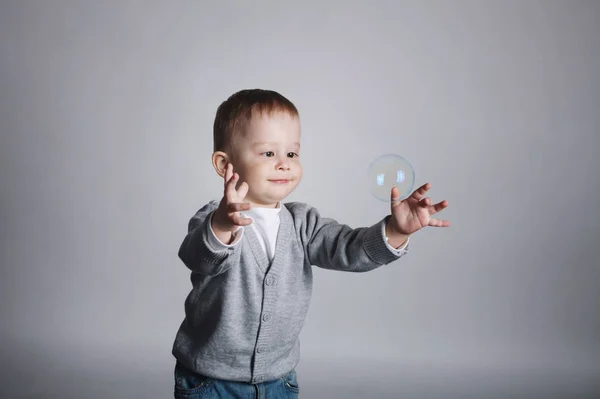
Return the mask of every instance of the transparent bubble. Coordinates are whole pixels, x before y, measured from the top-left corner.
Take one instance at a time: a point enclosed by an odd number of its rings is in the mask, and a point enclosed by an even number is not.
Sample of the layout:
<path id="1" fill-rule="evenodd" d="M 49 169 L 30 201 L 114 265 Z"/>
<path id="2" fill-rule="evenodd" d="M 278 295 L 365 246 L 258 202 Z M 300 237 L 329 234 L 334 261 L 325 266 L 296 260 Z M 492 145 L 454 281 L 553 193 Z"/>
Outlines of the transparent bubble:
<path id="1" fill-rule="evenodd" d="M 395 185 L 399 190 L 401 199 L 407 198 L 412 192 L 415 180 L 415 174 L 413 169 L 409 162 L 404 158 L 398 155 L 392 154 L 386 154 L 380 156 L 373 161 L 368 168 L 367 179 L 368 187 L 372 195 L 378 199 L 385 202 L 390 202 L 391 198 L 391 190 Z"/>

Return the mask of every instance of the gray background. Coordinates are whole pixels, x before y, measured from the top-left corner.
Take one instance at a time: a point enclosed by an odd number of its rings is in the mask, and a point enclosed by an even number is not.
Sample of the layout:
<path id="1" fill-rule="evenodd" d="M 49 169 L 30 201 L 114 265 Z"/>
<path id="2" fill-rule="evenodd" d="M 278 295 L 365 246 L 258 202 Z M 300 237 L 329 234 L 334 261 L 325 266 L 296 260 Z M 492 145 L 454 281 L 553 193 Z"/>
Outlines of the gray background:
<path id="1" fill-rule="evenodd" d="M 303 180 L 288 200 L 308 202 L 326 215 L 354 227 L 371 225 L 390 212 L 388 205 L 371 197 L 363 177 L 371 160 L 388 151 L 406 156 L 416 170 L 418 184 L 430 181 L 433 201 L 448 199 L 450 206 L 440 216 L 452 220 L 451 228 L 423 230 L 414 235 L 409 257 L 362 275 L 316 269 L 314 296 L 302 336 L 302 357 L 298 373 L 303 398 L 593 397 L 600 394 L 600 225 L 598 221 L 600 150 L 600 1 L 453 1 L 356 3 L 179 1 L 26 1 L 0 2 L 0 84 L 1 272 L 0 285 L 1 349 L 0 398 L 172 398 L 172 341 L 183 316 L 183 302 L 191 286 L 188 271 L 176 256 L 190 217 L 207 201 L 221 198 L 222 184 L 211 165 L 213 117 L 218 104 L 239 88 L 274 88 L 293 100 L 301 112 Z"/>

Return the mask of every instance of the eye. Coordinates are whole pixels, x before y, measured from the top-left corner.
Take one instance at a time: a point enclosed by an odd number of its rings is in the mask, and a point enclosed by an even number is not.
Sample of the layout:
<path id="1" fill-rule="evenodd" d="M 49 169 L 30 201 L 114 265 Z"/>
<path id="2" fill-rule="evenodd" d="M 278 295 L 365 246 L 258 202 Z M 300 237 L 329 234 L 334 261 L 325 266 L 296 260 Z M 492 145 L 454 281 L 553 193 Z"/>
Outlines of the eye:
<path id="1" fill-rule="evenodd" d="M 288 152 L 288 157 L 289 157 L 293 158 L 294 156 L 299 157 L 299 154 L 292 152 L 290 152 L 289 154 Z M 291 154 L 291 157 L 290 155 Z"/>
<path id="2" fill-rule="evenodd" d="M 264 152 L 263 154 L 267 154 L 267 157 L 271 157 L 275 154 L 271 151 L 266 151 L 268 152 Z M 273 155 L 268 155 L 268 154 L 272 154 Z"/>

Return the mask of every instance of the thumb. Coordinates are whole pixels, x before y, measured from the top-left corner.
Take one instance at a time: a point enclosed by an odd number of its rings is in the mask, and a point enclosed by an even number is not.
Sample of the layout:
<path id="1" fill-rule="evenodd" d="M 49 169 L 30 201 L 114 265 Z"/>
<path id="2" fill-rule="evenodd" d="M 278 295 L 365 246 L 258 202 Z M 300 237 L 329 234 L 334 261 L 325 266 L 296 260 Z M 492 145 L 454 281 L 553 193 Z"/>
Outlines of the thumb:
<path id="1" fill-rule="evenodd" d="M 393 189 L 392 190 L 390 198 L 390 202 L 394 205 L 402 201 L 402 197 L 400 197 L 400 190 L 397 189 L 399 188 L 395 186 L 391 188 Z"/>
<path id="2" fill-rule="evenodd" d="M 390 197 L 391 202 L 391 206 L 392 208 L 396 205 L 401 202 L 401 197 L 398 188 L 394 186 L 391 190 L 391 199 Z"/>

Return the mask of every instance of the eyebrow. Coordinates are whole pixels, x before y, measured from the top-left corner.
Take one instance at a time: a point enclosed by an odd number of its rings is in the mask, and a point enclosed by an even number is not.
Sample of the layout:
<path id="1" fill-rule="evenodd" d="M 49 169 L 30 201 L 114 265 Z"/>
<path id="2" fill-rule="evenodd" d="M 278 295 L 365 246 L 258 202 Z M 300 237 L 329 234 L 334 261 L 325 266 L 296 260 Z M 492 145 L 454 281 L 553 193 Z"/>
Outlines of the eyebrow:
<path id="1" fill-rule="evenodd" d="M 274 145 L 278 143 L 272 142 L 259 142 L 254 144 L 253 143 L 252 147 L 257 147 L 263 145 Z M 296 147 L 300 147 L 300 143 L 299 142 L 295 142 L 291 144 L 298 146 Z"/>

